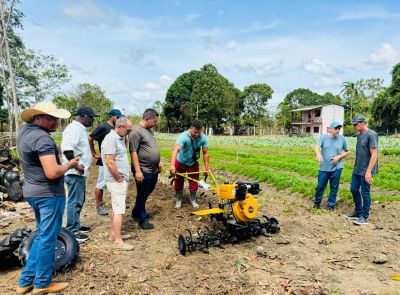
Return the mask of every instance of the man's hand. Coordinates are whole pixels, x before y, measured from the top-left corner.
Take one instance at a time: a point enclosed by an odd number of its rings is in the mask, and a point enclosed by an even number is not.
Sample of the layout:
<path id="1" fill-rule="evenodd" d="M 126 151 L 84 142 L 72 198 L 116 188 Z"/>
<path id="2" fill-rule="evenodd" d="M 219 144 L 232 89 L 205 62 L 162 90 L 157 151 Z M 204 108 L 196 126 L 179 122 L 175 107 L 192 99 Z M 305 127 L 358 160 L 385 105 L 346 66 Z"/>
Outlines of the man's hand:
<path id="1" fill-rule="evenodd" d="M 175 175 L 176 171 L 174 166 L 170 166 L 170 170 L 169 168 L 170 172 L 170 174 L 173 175 Z"/>
<path id="2" fill-rule="evenodd" d="M 76 158 L 71 159 L 68 164 L 69 169 L 77 169 L 80 164 L 79 163 L 80 157 L 76 157 Z"/>
<path id="3" fill-rule="evenodd" d="M 135 174 L 135 179 L 138 183 L 142 183 L 144 179 L 143 173 L 140 171 L 136 171 Z"/>
<path id="4" fill-rule="evenodd" d="M 318 154 L 317 156 L 316 154 L 316 159 L 318 162 L 322 162 L 323 160 L 322 156 L 320 155 L 322 154 Z"/>
<path id="5" fill-rule="evenodd" d="M 122 183 L 124 180 L 124 176 L 123 178 L 120 174 L 120 177 L 115 181 L 118 183 Z"/>
<path id="6" fill-rule="evenodd" d="M 333 164 L 337 164 L 339 162 L 340 158 L 339 156 L 335 156 L 331 158 L 331 163 Z"/>
<path id="7" fill-rule="evenodd" d="M 96 154 L 92 157 L 96 160 L 101 159 L 101 154 Z"/>
<path id="8" fill-rule="evenodd" d="M 76 168 L 75 168 L 78 172 L 81 176 L 84 172 L 84 166 L 82 164 L 78 164 Z"/>
<path id="9" fill-rule="evenodd" d="M 162 173 L 163 170 L 163 166 L 161 162 L 160 162 L 158 166 L 158 173 Z"/>
<path id="10" fill-rule="evenodd" d="M 371 184 L 373 180 L 371 171 L 366 171 L 365 178 L 366 182 L 369 184 Z"/>

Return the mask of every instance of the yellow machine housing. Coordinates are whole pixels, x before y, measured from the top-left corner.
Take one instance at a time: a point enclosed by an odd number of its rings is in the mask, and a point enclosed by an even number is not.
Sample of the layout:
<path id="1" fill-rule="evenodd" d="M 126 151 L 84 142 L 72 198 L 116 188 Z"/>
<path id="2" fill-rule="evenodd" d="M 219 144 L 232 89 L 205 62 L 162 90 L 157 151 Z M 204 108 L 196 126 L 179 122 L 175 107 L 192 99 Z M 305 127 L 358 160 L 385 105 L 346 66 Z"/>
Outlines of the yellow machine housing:
<path id="1" fill-rule="evenodd" d="M 234 200 L 236 199 L 235 194 L 235 189 L 237 185 L 238 184 L 234 183 L 232 184 L 222 184 L 218 186 L 218 197 L 222 200 Z"/>
<path id="2" fill-rule="evenodd" d="M 248 222 L 252 220 L 256 217 L 258 210 L 258 204 L 257 200 L 250 194 L 248 193 L 247 192 L 245 200 L 233 202 L 232 207 L 233 213 L 237 221 L 242 222 Z"/>

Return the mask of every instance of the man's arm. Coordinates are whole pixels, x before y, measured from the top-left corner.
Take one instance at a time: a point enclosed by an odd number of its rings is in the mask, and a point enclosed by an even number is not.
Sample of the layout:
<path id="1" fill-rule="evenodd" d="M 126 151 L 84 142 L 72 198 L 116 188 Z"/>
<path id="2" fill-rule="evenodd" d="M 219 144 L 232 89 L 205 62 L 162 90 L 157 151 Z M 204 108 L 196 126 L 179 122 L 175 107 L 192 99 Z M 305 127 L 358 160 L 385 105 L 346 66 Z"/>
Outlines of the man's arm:
<path id="1" fill-rule="evenodd" d="M 40 156 L 39 159 L 44 170 L 45 174 L 47 178 L 52 180 L 58 178 L 66 173 L 69 169 L 73 168 L 77 169 L 77 168 L 79 164 L 79 157 L 70 159 L 69 162 L 63 165 L 60 165 L 57 163 L 55 155 L 43 155 L 45 156 Z"/>
<path id="2" fill-rule="evenodd" d="M 115 155 L 111 154 L 107 154 L 105 155 L 107 168 L 108 168 L 111 174 L 114 178 L 116 182 L 120 183 L 124 181 L 124 177 L 121 176 L 116 167 L 115 162 Z"/>
<path id="3" fill-rule="evenodd" d="M 318 144 L 316 145 L 315 145 L 313 150 L 314 150 L 316 157 L 317 161 L 322 162 L 320 161 L 324 161 L 323 160 L 321 153 L 321 148 Z"/>
<path id="4" fill-rule="evenodd" d="M 73 151 L 69 150 L 68 151 L 64 151 L 63 153 L 67 159 L 67 160 L 72 161 L 70 160 L 74 159 L 74 155 Z M 76 167 L 72 167 L 74 168 L 82 175 L 84 172 L 84 166 L 82 164 L 78 164 Z M 67 170 L 69 170 L 68 168 Z"/>
<path id="5" fill-rule="evenodd" d="M 138 155 L 136 151 L 134 151 L 130 153 L 132 165 L 131 169 L 136 181 L 139 183 L 143 182 L 144 177 L 142 172 L 140 168 L 139 162 Z"/>
<path id="6" fill-rule="evenodd" d="M 203 154 L 204 166 L 205 171 L 208 171 L 209 167 L 209 155 L 208 148 L 204 148 L 204 147 L 202 148 Z"/>
<path id="7" fill-rule="evenodd" d="M 96 153 L 94 145 L 94 141 L 92 137 L 90 136 L 89 135 L 88 140 L 91 152 L 93 158 L 97 160 L 97 159 L 101 158 L 101 155 Z"/>
<path id="8" fill-rule="evenodd" d="M 170 167 L 170 172 L 171 174 L 175 174 L 176 170 L 175 172 L 175 163 L 177 155 L 181 150 L 181 146 L 177 144 L 176 143 L 171 156 Z"/>
<path id="9" fill-rule="evenodd" d="M 370 148 L 371 157 L 369 163 L 365 176 L 365 181 L 366 179 L 367 183 L 371 184 L 373 179 L 372 176 L 372 170 L 374 167 L 376 163 L 378 155 L 378 151 L 377 148 Z"/>
<path id="10" fill-rule="evenodd" d="M 345 158 L 349 153 L 349 150 L 345 150 L 347 151 L 344 151 L 340 154 L 336 156 L 331 159 L 331 162 L 334 164 L 338 163 L 341 159 Z"/>

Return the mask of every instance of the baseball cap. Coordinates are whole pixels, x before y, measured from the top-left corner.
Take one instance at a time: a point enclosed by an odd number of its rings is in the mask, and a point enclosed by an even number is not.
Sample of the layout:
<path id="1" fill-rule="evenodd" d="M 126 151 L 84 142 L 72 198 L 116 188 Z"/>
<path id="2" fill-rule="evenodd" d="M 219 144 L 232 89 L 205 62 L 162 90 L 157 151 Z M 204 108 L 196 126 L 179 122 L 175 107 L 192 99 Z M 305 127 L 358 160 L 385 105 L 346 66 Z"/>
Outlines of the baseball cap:
<path id="1" fill-rule="evenodd" d="M 108 115 L 111 117 L 112 116 L 117 116 L 118 118 L 123 117 L 123 115 L 120 110 L 116 109 L 112 109 L 109 113 Z"/>
<path id="2" fill-rule="evenodd" d="M 77 115 L 86 115 L 92 117 L 98 117 L 98 115 L 96 115 L 92 109 L 93 108 L 87 107 L 80 107 L 77 111 Z"/>
<path id="3" fill-rule="evenodd" d="M 364 122 L 366 121 L 366 117 L 363 115 L 357 115 L 359 116 L 355 116 L 352 121 L 352 124 L 355 125 L 360 122 Z"/>
<path id="4" fill-rule="evenodd" d="M 333 128 L 339 128 L 337 127 L 341 128 L 342 126 L 342 124 L 338 123 L 340 122 L 334 121 L 330 123 L 330 127 Z"/>

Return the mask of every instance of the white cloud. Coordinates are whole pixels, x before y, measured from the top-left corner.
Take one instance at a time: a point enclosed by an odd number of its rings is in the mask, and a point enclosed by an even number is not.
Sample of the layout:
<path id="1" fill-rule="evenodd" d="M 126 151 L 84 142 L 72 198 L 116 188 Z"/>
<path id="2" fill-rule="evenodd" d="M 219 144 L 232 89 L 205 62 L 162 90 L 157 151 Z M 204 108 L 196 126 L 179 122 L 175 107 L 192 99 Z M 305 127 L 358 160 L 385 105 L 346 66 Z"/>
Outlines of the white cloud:
<path id="1" fill-rule="evenodd" d="M 149 48 L 138 48 L 136 49 L 131 49 L 127 50 L 120 55 L 120 61 L 123 63 L 128 63 L 135 66 L 155 66 L 155 62 L 151 59 L 147 57 L 152 53 L 153 49 Z"/>
<path id="2" fill-rule="evenodd" d="M 335 68 L 331 66 L 316 58 L 311 58 L 311 59 L 304 62 L 303 65 L 305 71 L 313 75 L 331 75 L 335 73 L 336 72 Z"/>
<path id="3" fill-rule="evenodd" d="M 380 47 L 377 52 L 373 53 L 370 54 L 368 59 L 366 62 L 367 64 L 372 65 L 378 67 L 382 67 L 390 65 L 394 65 L 400 61 L 400 55 L 398 51 L 389 44 L 387 43 L 382 43 Z"/>
<path id="4" fill-rule="evenodd" d="M 256 74 L 256 75 L 261 77 L 277 75 L 281 75 L 283 70 L 283 62 L 282 60 L 277 63 L 257 63 L 247 64 L 243 65 L 239 64 L 234 65 L 233 68 L 234 69 L 241 72 L 247 73 L 251 73 Z"/>
<path id="5" fill-rule="evenodd" d="M 324 89 L 328 87 L 337 86 L 338 86 L 341 84 L 341 80 L 339 78 L 335 77 L 330 77 L 322 76 L 313 82 L 313 84 L 316 88 L 320 88 Z"/>
<path id="6" fill-rule="evenodd" d="M 394 14 L 389 12 L 378 6 L 368 6 L 366 7 L 353 7 L 351 11 L 345 11 L 339 14 L 336 19 L 337 22 L 348 21 L 359 21 L 373 19 L 383 19 L 398 18 L 399 16 L 398 14 Z"/>
<path id="7" fill-rule="evenodd" d="M 90 22 L 88 23 L 96 22 L 109 21 L 115 17 L 115 13 L 108 7 L 97 4 L 93 1 L 89 0 L 84 0 L 82 1 L 72 1 L 62 6 L 61 8 L 64 14 L 79 22 L 85 23 Z"/>
<path id="8" fill-rule="evenodd" d="M 168 75 L 163 75 L 159 77 L 158 81 L 154 82 L 147 82 L 142 85 L 135 88 L 131 93 L 135 100 L 139 102 L 147 107 L 151 107 L 153 103 L 157 100 L 161 100 L 161 101 L 165 98 L 166 92 L 173 81 Z"/>
<path id="9" fill-rule="evenodd" d="M 189 14 L 185 16 L 184 20 L 186 21 L 184 22 L 192 22 L 200 17 L 200 14 L 192 13 L 194 14 Z"/>
<path id="10" fill-rule="evenodd" d="M 273 28 L 274 28 L 280 24 L 281 24 L 281 22 L 280 20 L 276 20 L 269 23 L 263 23 L 255 22 L 249 27 L 243 29 L 238 32 L 242 33 L 246 33 L 263 31 L 272 29 Z"/>

